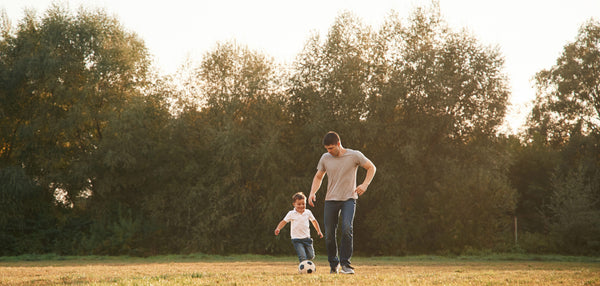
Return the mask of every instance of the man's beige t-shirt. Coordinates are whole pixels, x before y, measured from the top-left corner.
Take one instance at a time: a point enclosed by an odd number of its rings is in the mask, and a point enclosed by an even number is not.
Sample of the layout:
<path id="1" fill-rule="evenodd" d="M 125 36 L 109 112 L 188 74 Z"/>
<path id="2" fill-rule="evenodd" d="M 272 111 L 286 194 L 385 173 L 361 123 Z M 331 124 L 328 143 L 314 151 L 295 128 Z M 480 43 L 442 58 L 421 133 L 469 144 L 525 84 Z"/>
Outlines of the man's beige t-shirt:
<path id="1" fill-rule="evenodd" d="M 362 166 L 369 161 L 360 151 L 345 148 L 346 152 L 342 156 L 335 157 L 328 153 L 324 153 L 320 159 L 317 168 L 318 170 L 325 171 L 328 177 L 328 182 L 325 200 L 330 201 L 345 201 L 349 199 L 358 199 L 358 195 L 354 191 L 356 188 L 356 178 L 358 166 Z"/>

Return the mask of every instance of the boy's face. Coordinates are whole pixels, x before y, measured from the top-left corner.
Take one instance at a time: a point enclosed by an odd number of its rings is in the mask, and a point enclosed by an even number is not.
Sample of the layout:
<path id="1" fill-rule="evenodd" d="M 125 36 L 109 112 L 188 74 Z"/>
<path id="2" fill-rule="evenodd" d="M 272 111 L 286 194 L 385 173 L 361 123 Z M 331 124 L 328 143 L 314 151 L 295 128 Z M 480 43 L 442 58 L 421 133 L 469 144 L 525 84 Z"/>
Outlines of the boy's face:
<path id="1" fill-rule="evenodd" d="M 306 206 L 306 200 L 300 199 L 299 200 L 295 200 L 293 204 L 294 207 L 297 212 L 303 212 L 305 210 Z"/>

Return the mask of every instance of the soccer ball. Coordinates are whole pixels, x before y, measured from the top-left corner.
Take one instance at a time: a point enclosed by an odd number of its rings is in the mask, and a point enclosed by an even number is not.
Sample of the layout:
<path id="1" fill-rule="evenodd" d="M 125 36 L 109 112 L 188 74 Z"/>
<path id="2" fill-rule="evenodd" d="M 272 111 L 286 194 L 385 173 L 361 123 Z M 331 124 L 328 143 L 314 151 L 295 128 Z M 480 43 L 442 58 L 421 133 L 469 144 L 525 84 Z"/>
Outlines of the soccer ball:
<path id="1" fill-rule="evenodd" d="M 298 267 L 298 270 L 300 274 L 310 274 L 315 272 L 316 271 L 316 267 L 314 263 L 312 261 L 308 260 L 305 260 L 301 262 Z"/>

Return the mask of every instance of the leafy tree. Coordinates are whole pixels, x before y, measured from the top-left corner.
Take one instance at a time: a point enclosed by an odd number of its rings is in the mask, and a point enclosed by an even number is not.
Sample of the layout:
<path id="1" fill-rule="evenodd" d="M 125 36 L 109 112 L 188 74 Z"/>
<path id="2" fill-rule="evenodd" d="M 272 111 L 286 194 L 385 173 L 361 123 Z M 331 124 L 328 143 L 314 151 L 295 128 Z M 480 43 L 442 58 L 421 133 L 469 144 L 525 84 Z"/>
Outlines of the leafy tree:
<path id="1" fill-rule="evenodd" d="M 3 230 L 0 233 L 0 255 L 16 255 L 24 253 L 44 253 L 52 251 L 52 240 L 56 235 L 57 230 L 50 228 L 57 223 L 54 212 L 52 207 L 54 199 L 52 195 L 41 190 L 31 178 L 26 175 L 24 169 L 18 166 L 0 168 L 0 228 Z"/>
<path id="2" fill-rule="evenodd" d="M 105 126 L 103 139 L 99 144 L 90 164 L 93 186 L 87 205 L 88 210 L 94 219 L 91 235 L 86 243 L 91 246 L 91 252 L 102 254 L 132 254 L 137 255 L 146 254 L 157 246 L 150 238 L 156 236 L 154 232 L 164 226 L 151 218 L 160 204 L 152 199 L 167 199 L 162 194 L 171 181 L 172 171 L 166 168 L 172 167 L 170 155 L 172 142 L 170 142 L 170 115 L 165 104 L 155 101 L 150 97 L 133 97 L 128 100 L 127 108 Z"/>
<path id="3" fill-rule="evenodd" d="M 502 70 L 504 61 L 497 48 L 483 46 L 465 31 L 461 32 L 454 32 L 449 29 L 440 16 L 438 7 L 434 6 L 428 9 L 422 8 L 416 9 L 405 28 L 398 19 L 390 18 L 380 33 L 377 58 L 387 59 L 385 65 L 389 67 L 381 70 L 387 73 L 379 77 L 388 78 L 378 90 L 385 92 L 372 98 L 374 102 L 370 108 L 401 109 L 401 118 L 407 120 L 414 116 L 430 116 L 443 120 L 432 126 L 439 126 L 442 137 L 450 137 L 465 141 L 478 134 L 493 135 L 503 119 L 505 112 L 508 95 L 508 87 L 506 77 Z M 370 112 L 375 114 L 386 111 L 375 109 Z M 378 104 L 377 101 L 383 101 L 390 104 Z"/>
<path id="4" fill-rule="evenodd" d="M 534 141 L 527 144 L 522 144 L 519 139 L 517 142 L 512 144 L 510 151 L 513 158 L 509 173 L 511 184 L 517 191 L 518 195 L 518 200 L 515 214 L 518 219 L 519 230 L 522 234 L 529 233 L 545 233 L 546 229 L 546 225 L 544 222 L 544 206 L 548 204 L 551 196 L 552 188 L 552 181 L 551 179 L 560 160 L 560 155 L 557 151 L 549 149 L 542 143 L 538 141 Z"/>
<path id="5" fill-rule="evenodd" d="M 201 98 L 206 104 L 200 106 L 200 110 L 184 112 L 182 116 L 192 116 L 198 121 L 190 126 L 197 134 L 204 134 L 205 150 L 209 155 L 205 161 L 195 163 L 205 165 L 200 184 L 193 185 L 189 195 L 201 200 L 200 205 L 191 207 L 196 210 L 191 228 L 195 244 L 190 248 L 206 252 L 266 252 L 265 247 L 261 241 L 272 237 L 270 229 L 277 223 L 281 210 L 272 205 L 281 206 L 287 196 L 279 187 L 286 185 L 285 167 L 292 164 L 285 150 L 286 145 L 282 139 L 285 135 L 287 125 L 282 108 L 284 104 L 279 86 L 280 80 L 276 67 L 272 60 L 261 54 L 234 43 L 221 43 L 212 51 L 206 54 L 196 71 L 198 85 L 194 90 L 199 91 L 195 98 Z M 273 223 L 255 224 L 248 221 L 266 215 Z M 199 204 L 194 201 L 186 201 L 182 205 Z M 243 232 L 244 236 L 236 235 Z"/>
<path id="6" fill-rule="evenodd" d="M 550 202 L 547 206 L 550 213 L 549 219 L 550 233 L 555 237 L 554 241 L 557 245 L 556 249 L 563 253 L 583 255 L 593 255 L 600 252 L 600 209 L 598 205 L 600 201 L 600 197 L 597 190 L 600 188 L 600 173 L 596 167 L 592 179 L 585 173 L 591 171 L 582 165 L 577 168 L 565 173 L 565 176 L 561 178 L 555 177 L 553 181 L 553 192 Z"/>
<path id="7" fill-rule="evenodd" d="M 533 183 L 526 189 L 519 188 L 522 195 L 522 205 L 538 206 L 541 219 L 537 221 L 536 233 L 549 238 L 550 242 L 539 243 L 547 246 L 543 249 L 535 248 L 539 251 L 562 251 L 576 254 L 597 253 L 597 221 L 588 218 L 597 216 L 599 198 L 597 193 L 598 175 L 598 127 L 600 123 L 600 110 L 599 99 L 600 83 L 598 71 L 600 60 L 600 23 L 591 19 L 582 25 L 574 42 L 566 44 L 555 65 L 536 74 L 537 96 L 534 103 L 534 107 L 528 118 L 528 149 L 536 151 L 533 155 L 543 162 L 542 169 L 538 166 L 530 166 L 526 179 Z"/>
<path id="8" fill-rule="evenodd" d="M 399 254 L 447 249 L 460 250 L 467 246 L 478 248 L 491 247 L 477 242 L 495 240 L 500 232 L 506 231 L 504 217 L 514 209 L 514 193 L 505 177 L 507 159 L 492 148 L 494 135 L 504 115 L 508 94 L 506 78 L 502 71 L 503 60 L 496 48 L 482 46 L 466 32 L 452 32 L 440 17 L 438 6 L 433 7 L 416 9 L 405 25 L 392 14 L 386 21 L 377 36 L 376 53 L 378 59 L 376 93 L 370 97 L 367 130 L 372 130 L 372 150 L 386 150 L 375 154 L 374 160 L 381 168 L 373 188 L 382 192 L 382 196 L 367 197 L 369 203 L 390 203 L 384 207 L 373 207 L 370 220 L 374 228 L 389 227 L 400 230 L 390 237 L 378 236 L 381 240 L 372 243 L 387 245 L 393 249 L 396 244 L 405 248 L 395 252 Z M 478 235 L 486 236 L 475 240 L 457 240 L 457 238 L 474 237 Z M 468 217 L 484 211 L 466 226 Z M 462 225 L 463 233 L 458 236 L 456 232 L 458 223 Z M 391 225 L 381 226 L 386 217 L 396 219 L 386 221 Z M 455 174 L 449 170 L 461 170 Z M 392 172 L 388 177 L 383 172 Z"/>
<path id="9" fill-rule="evenodd" d="M 295 63 L 290 86 L 290 109 L 294 124 L 302 128 L 299 137 L 304 138 L 319 138 L 319 140 L 306 141 L 305 146 L 317 146 L 318 152 L 312 151 L 313 155 L 321 153 L 320 138 L 329 130 L 336 130 L 346 138 L 360 138 L 361 130 L 367 111 L 367 100 L 370 94 L 370 84 L 372 61 L 371 49 L 373 33 L 370 28 L 361 23 L 357 17 L 346 11 L 338 16 L 328 32 L 327 38 L 322 42 L 317 34 L 311 37 Z"/>
<path id="10" fill-rule="evenodd" d="M 582 25 L 574 42 L 567 44 L 554 66 L 549 69 L 540 71 L 536 76 L 537 96 L 531 113 L 528 120 L 530 141 L 538 133 L 553 146 L 559 146 L 567 141 L 572 134 L 581 131 L 585 134 L 597 130 L 600 125 L 600 23 L 591 19 Z"/>
<path id="11" fill-rule="evenodd" d="M 12 170 L 21 170 L 20 181 L 36 182 L 25 193 L 40 192 L 32 197 L 44 198 L 36 201 L 45 207 L 27 206 L 31 208 L 47 210 L 39 213 L 46 214 L 57 206 L 65 207 L 49 215 L 47 224 L 39 224 L 44 220 L 37 220 L 36 230 L 41 233 L 68 225 L 71 217 L 61 217 L 64 210 L 86 207 L 84 198 L 94 195 L 100 178 L 94 175 L 95 159 L 104 138 L 114 135 L 105 133 L 108 123 L 118 119 L 130 100 L 141 95 L 140 87 L 144 85 L 149 61 L 147 52 L 142 42 L 135 34 L 125 31 L 118 21 L 101 11 L 80 10 L 75 16 L 59 5 L 52 5 L 41 18 L 29 10 L 15 29 L 3 25 L 0 59 L 0 114 L 2 118 L 0 125 L 0 168 L 11 174 L 16 174 Z M 22 189 L 24 185 L 9 180 L 5 190 Z M 13 234 L 16 238 L 24 233 L 15 228 Z M 46 237 L 51 240 L 60 234 Z"/>
<path id="12" fill-rule="evenodd" d="M 3 73 L 3 91 L 1 96 L 3 104 L 5 140 L 3 144 L 6 151 L 2 153 L 2 161 L 7 164 L 23 164 L 30 175 L 46 188 L 66 191 L 66 200 L 73 200 L 80 192 L 90 187 L 90 177 L 85 166 L 86 159 L 97 147 L 104 134 L 103 130 L 112 114 L 122 111 L 127 98 L 138 93 L 137 88 L 142 84 L 148 63 L 148 56 L 142 42 L 134 35 L 123 30 L 116 20 L 99 11 L 93 12 L 82 10 L 74 17 L 60 6 L 52 6 L 41 20 L 31 12 L 27 14 L 14 35 L 4 39 L 6 52 L 2 53 Z"/>

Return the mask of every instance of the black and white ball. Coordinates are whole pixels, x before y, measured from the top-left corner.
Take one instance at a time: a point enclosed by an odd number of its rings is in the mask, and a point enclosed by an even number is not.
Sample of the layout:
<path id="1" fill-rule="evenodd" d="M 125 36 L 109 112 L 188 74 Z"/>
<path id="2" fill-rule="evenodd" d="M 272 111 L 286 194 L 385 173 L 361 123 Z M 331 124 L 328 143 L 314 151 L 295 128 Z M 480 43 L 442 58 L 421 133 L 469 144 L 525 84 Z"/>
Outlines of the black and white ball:
<path id="1" fill-rule="evenodd" d="M 314 263 L 312 261 L 308 260 L 305 260 L 301 262 L 298 267 L 298 270 L 300 274 L 311 274 L 315 272 L 316 271 L 316 267 Z"/>

